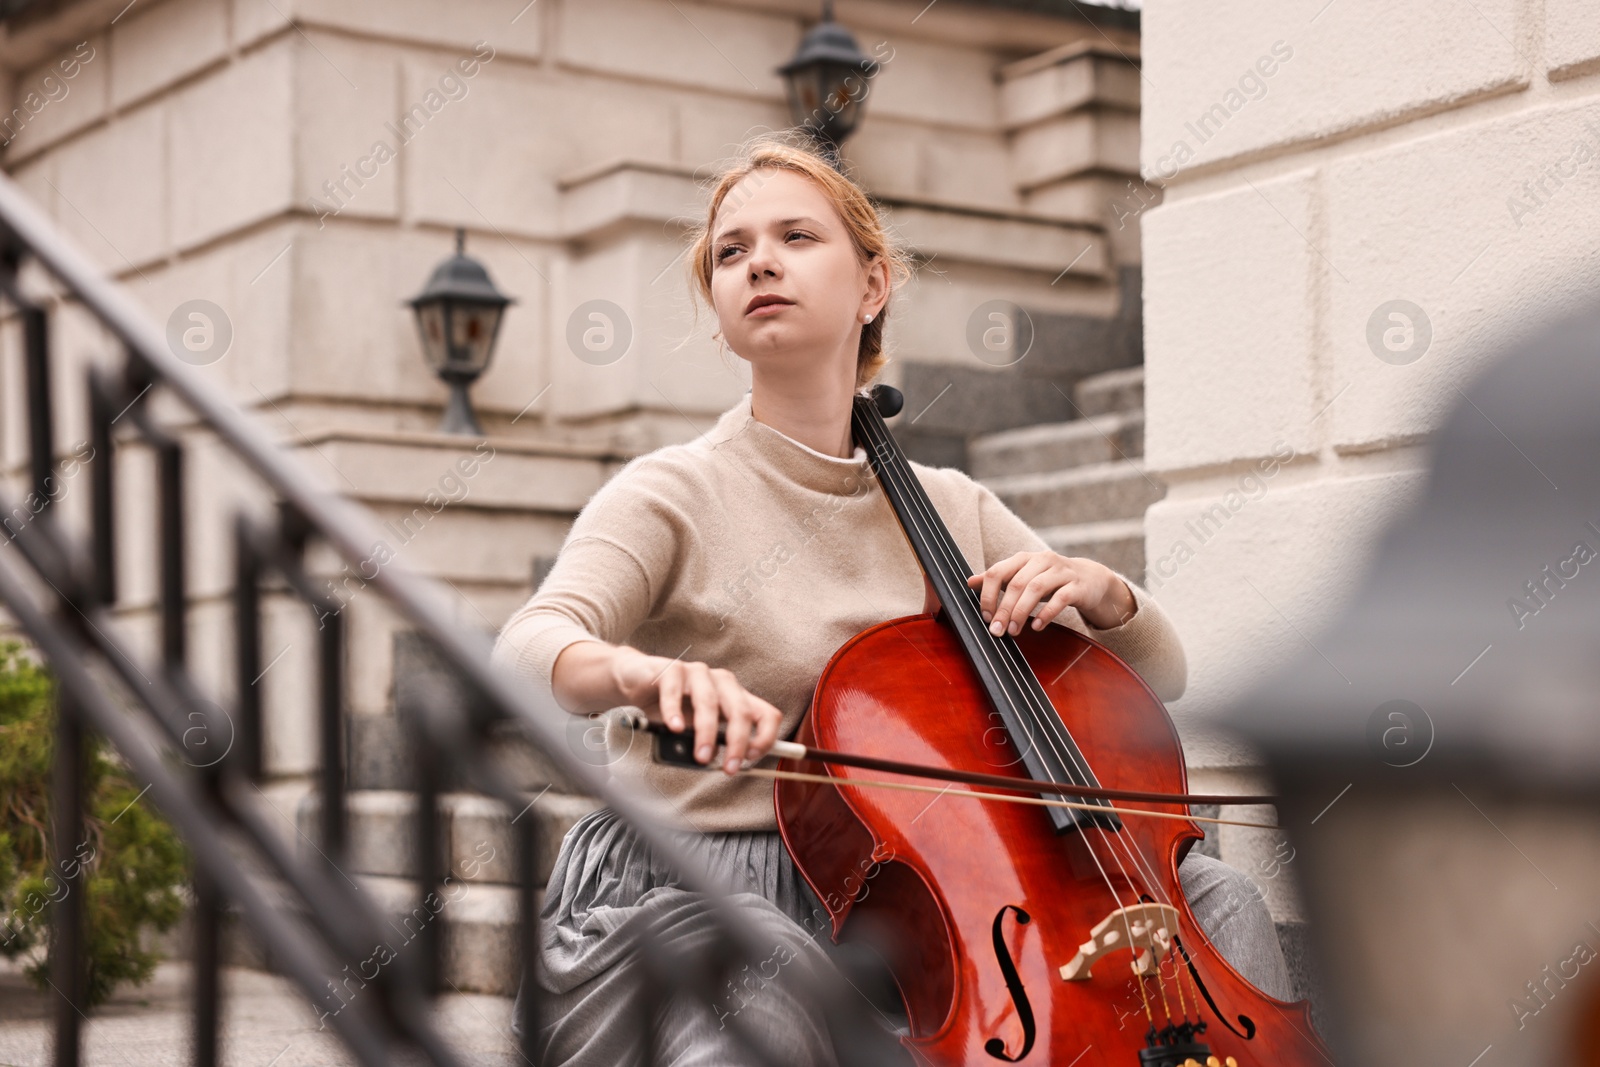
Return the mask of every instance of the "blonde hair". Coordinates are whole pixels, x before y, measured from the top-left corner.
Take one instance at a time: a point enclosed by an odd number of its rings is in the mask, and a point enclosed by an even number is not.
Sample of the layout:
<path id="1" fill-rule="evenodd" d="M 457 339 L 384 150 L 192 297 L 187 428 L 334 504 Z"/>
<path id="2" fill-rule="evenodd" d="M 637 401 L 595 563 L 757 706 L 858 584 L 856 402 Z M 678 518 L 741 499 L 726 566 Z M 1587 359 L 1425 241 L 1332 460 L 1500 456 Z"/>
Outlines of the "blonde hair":
<path id="1" fill-rule="evenodd" d="M 691 229 L 687 263 L 692 285 L 713 309 L 711 286 L 713 263 L 711 228 L 725 198 L 743 179 L 759 169 L 787 170 L 809 178 L 829 196 L 862 262 L 881 257 L 890 267 L 889 293 L 881 310 L 862 328 L 857 357 L 856 389 L 869 384 L 887 361 L 883 341 L 893 294 L 911 275 L 911 256 L 892 239 L 875 204 L 855 180 L 839 171 L 815 149 L 815 142 L 802 132 L 763 133 L 749 141 L 715 176 L 704 222 Z"/>

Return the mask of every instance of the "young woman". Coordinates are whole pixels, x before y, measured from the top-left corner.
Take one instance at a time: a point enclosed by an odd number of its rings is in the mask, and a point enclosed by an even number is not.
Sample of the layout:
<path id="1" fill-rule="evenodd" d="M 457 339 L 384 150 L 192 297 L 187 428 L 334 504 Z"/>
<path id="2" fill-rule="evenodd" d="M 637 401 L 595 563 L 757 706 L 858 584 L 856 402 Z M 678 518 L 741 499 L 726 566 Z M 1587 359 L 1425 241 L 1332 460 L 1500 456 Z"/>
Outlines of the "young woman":
<path id="1" fill-rule="evenodd" d="M 633 459 L 600 490 L 578 516 L 546 581 L 504 627 L 494 653 L 575 714 L 631 706 L 694 736 L 697 759 L 709 761 L 719 725 L 727 731 L 721 773 L 655 764 L 645 743 L 614 722 L 605 734 L 613 772 L 672 806 L 708 864 L 748 890 L 751 913 L 807 967 L 823 966 L 820 904 L 796 871 L 776 830 L 771 782 L 734 773 L 797 728 L 825 662 L 846 640 L 875 623 L 926 610 L 928 585 L 850 427 L 852 397 L 880 371 L 891 296 L 910 271 L 863 190 L 807 149 L 772 136 L 755 141 L 719 179 L 688 256 L 693 283 L 717 315 L 720 340 L 750 365 L 752 389 L 701 438 Z M 635 949 L 637 924 L 653 919 L 685 944 L 705 935 L 704 912 L 618 818 L 604 808 L 580 820 L 562 841 L 543 908 L 544 958 L 532 975 L 545 992 L 540 1042 L 551 1064 L 636 1063 L 641 962 Z M 1058 556 L 990 491 L 956 469 L 912 465 L 969 564 L 993 633 L 1062 624 L 1083 631 L 1121 655 L 1166 700 L 1181 695 L 1187 667 L 1179 639 L 1158 605 L 1139 587 L 1096 561 Z M 657 1008 L 662 1062 L 683 1065 L 739 1061 L 727 1016 L 747 1012 L 800 1063 L 833 1062 L 826 1026 L 779 982 L 709 1011 L 686 998 Z M 1291 992 L 1272 921 L 1254 886 L 1234 869 L 1192 852 L 1179 873 L 1197 918 L 1225 956 L 1264 991 L 1285 998 Z"/>

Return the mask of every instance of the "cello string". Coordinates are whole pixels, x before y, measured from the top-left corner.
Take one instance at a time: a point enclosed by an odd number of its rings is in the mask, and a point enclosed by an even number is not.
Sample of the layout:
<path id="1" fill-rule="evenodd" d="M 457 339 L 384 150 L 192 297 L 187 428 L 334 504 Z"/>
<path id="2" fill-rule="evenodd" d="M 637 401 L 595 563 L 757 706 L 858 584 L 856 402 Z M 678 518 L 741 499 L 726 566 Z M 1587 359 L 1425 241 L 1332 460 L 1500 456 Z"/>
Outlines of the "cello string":
<path id="1" fill-rule="evenodd" d="M 916 527 L 931 551 L 940 556 L 947 573 L 953 579 L 966 568 L 955 561 L 963 559 L 956 547 L 948 541 L 948 535 L 931 504 L 921 493 L 922 486 L 911 470 L 899 471 L 897 465 L 904 458 L 892 436 L 879 421 L 867 417 L 862 419 L 864 435 L 878 439 L 871 441 L 883 475 L 895 486 L 908 506 L 906 521 Z M 1047 724 L 1051 718 L 1064 730 L 1057 716 L 1042 717 L 1020 684 L 1017 668 L 1004 653 L 1004 647 L 982 626 L 972 589 L 963 583 L 956 587 L 967 591 L 963 605 L 949 607 L 947 611 L 953 625 L 963 626 L 979 637 L 975 642 L 990 667 L 994 671 L 994 652 L 999 651 L 1016 693 L 1008 691 L 1000 671 L 995 671 L 995 678 L 1001 682 L 1000 691 L 1017 715 L 1018 721 L 1025 724 L 1031 716 L 1035 728 L 1046 726 L 1045 737 L 1057 759 L 1061 761 L 1065 747 L 1064 767 L 1075 764 L 1083 771 L 1087 771 L 1086 763 L 1073 757 L 1071 744 L 1052 736 Z M 1120 910 L 1128 907 L 1121 894 L 1116 888 L 1089 837 L 1085 835 L 1082 840 L 1108 891 Z M 1135 972 L 1148 1017 L 1150 1009 L 1144 976 Z M 1124 910 L 1123 917 L 1125 933 L 1131 943 L 1133 939 L 1130 920 Z M 1131 890 L 1135 887 L 1124 868 L 1123 875 Z M 1076 784 L 1087 784 L 1096 780 L 1091 776 Z M 932 520 L 919 512 L 932 512 Z M 1055 775 L 1046 767 L 1047 775 L 1053 779 Z M 1019 709 L 1017 696 L 1023 697 Z M 906 485 L 909 480 L 915 490 Z"/>
<path id="2" fill-rule="evenodd" d="M 1033 725 L 1040 729 L 1055 756 L 1062 761 L 1062 765 L 1074 767 L 1083 778 L 1079 785 L 1097 781 L 1087 766 L 1086 759 L 1065 734 L 1065 726 L 1051 704 L 1047 715 L 1035 704 L 1043 689 L 1034 694 L 1023 680 L 1032 676 L 1035 689 L 1039 684 L 1024 660 L 1020 665 L 1015 661 L 1021 654 L 1013 642 L 1007 643 L 999 640 L 984 627 L 981 631 L 982 637 L 977 643 L 984 651 L 984 657 L 993 670 L 994 658 L 990 651 L 997 653 L 1016 691 L 1015 695 L 1002 689 L 1015 710 L 1018 704 L 1017 696 L 1021 697 L 1021 706 L 1033 720 Z M 921 514 L 920 530 L 931 549 L 943 558 L 944 565 L 952 576 L 959 576 L 964 566 L 957 567 L 955 561 L 963 559 L 958 548 L 949 541 L 948 532 L 937 518 L 937 513 L 923 495 L 909 489 L 905 484 L 908 479 L 920 490 L 921 484 L 909 470 L 902 473 L 895 468 L 895 461 L 903 458 L 884 428 L 888 440 L 886 448 L 881 442 L 873 442 L 879 449 L 883 470 L 894 482 L 912 510 L 933 513 L 934 519 Z M 1147 887 L 1165 896 L 1148 865 L 1139 861 L 1137 848 L 1129 848 L 1129 843 L 1119 828 L 1117 835 L 1137 869 L 1144 868 L 1141 879 L 1135 880 L 1124 866 L 1115 846 L 1108 842 L 1111 858 L 1130 887 L 1144 881 Z M 948 611 L 953 623 L 965 623 L 970 628 L 982 618 L 976 614 L 976 593 L 963 583 L 960 587 L 966 589 L 969 595 L 964 606 L 974 611 L 971 620 L 960 610 Z M 1116 890 L 1090 838 L 1085 834 L 1084 843 L 1114 899 L 1121 905 L 1123 897 Z M 871 434 L 876 437 L 879 428 L 868 419 L 863 419 Z M 1096 822 L 1093 827 L 1105 834 L 1105 828 Z M 1165 1002 L 1165 991 L 1158 979 L 1158 987 Z M 1144 992 L 1141 977 L 1141 995 Z M 1170 1008 L 1167 1012 L 1170 1021 Z"/>

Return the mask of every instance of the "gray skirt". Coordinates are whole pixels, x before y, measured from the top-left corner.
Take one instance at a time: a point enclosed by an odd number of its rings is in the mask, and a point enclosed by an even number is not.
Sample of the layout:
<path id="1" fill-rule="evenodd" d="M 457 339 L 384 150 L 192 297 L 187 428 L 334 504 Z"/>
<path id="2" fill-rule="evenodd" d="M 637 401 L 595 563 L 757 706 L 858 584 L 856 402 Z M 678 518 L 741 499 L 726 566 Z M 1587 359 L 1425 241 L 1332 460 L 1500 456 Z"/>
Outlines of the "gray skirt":
<path id="1" fill-rule="evenodd" d="M 747 1062 L 751 1057 L 735 1031 L 736 1024 L 753 1023 L 783 1063 L 833 1065 L 836 1056 L 820 1006 L 805 1002 L 804 991 L 833 965 L 818 942 L 826 942 L 827 912 L 796 869 L 777 831 L 683 834 L 681 843 L 733 892 L 731 899 L 773 948 L 769 963 L 719 991 L 712 1004 L 685 992 L 651 1003 L 639 950 L 639 936 L 647 930 L 663 957 L 695 951 L 713 937 L 713 917 L 700 895 L 678 888 L 679 877 L 607 807 L 580 818 L 563 840 L 547 888 L 541 915 L 542 958 L 534 972 L 539 988 L 539 1062 L 577 1067 L 658 1064 L 676 1067 Z M 655 1030 L 654 1056 L 647 1045 L 646 1026 Z M 518 992 L 517 1020 L 525 985 Z"/>
<path id="2" fill-rule="evenodd" d="M 610 809 L 602 808 L 580 819 L 563 839 L 548 885 L 541 916 L 542 958 L 534 972 L 539 989 L 537 1049 L 541 1063 L 582 1067 L 724 1065 L 750 1059 L 731 1022 L 753 1023 L 788 1065 L 833 1065 L 837 1061 L 824 1012 L 804 996 L 812 981 L 837 975 L 825 909 L 797 870 L 776 830 L 683 835 L 682 842 L 712 873 L 737 891 L 732 898 L 773 946 L 771 980 L 764 966 L 721 991 L 711 1005 L 687 993 L 651 1002 L 638 951 L 640 933 L 648 928 L 665 951 L 692 950 L 712 937 L 713 919 L 700 895 L 678 888 L 678 878 Z M 1241 871 L 1193 851 L 1179 867 L 1180 880 L 1195 917 L 1218 951 L 1262 991 L 1287 1000 L 1293 993 L 1273 921 L 1259 890 Z M 885 1035 L 898 1020 L 884 1015 L 881 997 L 873 1015 L 885 1017 Z M 648 1024 L 656 1034 L 653 1058 L 644 1032 Z M 890 1040 L 885 1063 L 904 1053 Z M 521 986 L 514 1020 L 520 1019 Z"/>

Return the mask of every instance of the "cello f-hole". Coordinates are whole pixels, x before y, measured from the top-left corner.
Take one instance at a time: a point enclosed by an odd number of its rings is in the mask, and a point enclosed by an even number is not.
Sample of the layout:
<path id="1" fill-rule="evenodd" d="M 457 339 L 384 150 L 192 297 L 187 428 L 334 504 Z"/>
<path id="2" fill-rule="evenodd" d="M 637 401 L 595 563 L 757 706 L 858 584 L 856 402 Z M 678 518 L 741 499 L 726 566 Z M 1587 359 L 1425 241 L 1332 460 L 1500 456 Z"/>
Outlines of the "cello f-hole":
<path id="1" fill-rule="evenodd" d="M 1218 1019 L 1234 1033 L 1246 1040 L 1254 1039 L 1257 1031 L 1257 1024 L 1248 1016 L 1241 1014 L 1237 1016 L 1238 1022 L 1245 1028 L 1241 1030 L 1233 1024 L 1219 1008 L 1203 981 L 1185 947 L 1179 938 L 1173 937 L 1173 944 L 1181 956 L 1197 988 Z"/>
<path id="2" fill-rule="evenodd" d="M 989 1055 L 1006 1062 L 1018 1062 L 1029 1054 L 1037 1036 L 1035 1020 L 1027 994 L 1005 942 L 1003 930 L 1003 921 L 1007 911 L 1015 911 L 1018 925 L 1025 925 L 1032 919 L 1024 910 L 1014 905 L 1006 905 L 998 911 L 993 922 L 993 943 L 997 959 L 1012 999 L 1024 1036 L 1022 1047 L 1015 1057 L 1006 1054 L 1004 1041 L 997 1037 L 989 1039 L 984 1046 Z"/>

